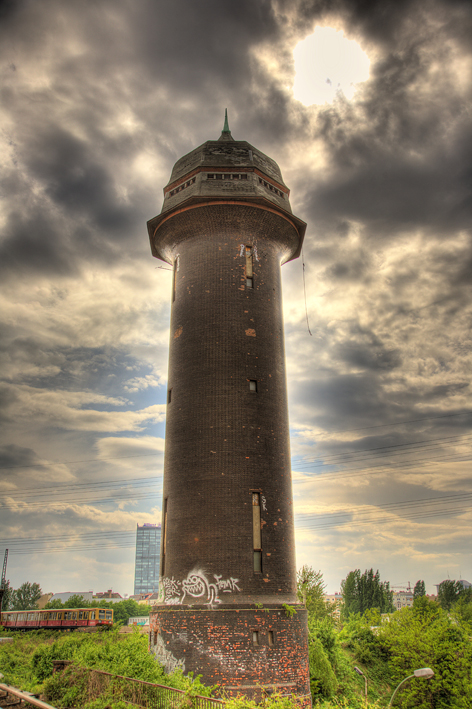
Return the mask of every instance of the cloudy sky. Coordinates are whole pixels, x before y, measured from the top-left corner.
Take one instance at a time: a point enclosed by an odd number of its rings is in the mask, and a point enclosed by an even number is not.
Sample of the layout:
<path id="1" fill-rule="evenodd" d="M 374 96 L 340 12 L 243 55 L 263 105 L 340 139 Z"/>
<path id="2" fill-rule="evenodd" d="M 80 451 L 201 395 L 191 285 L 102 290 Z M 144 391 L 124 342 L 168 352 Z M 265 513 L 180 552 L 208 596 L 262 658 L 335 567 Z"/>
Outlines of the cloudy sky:
<path id="1" fill-rule="evenodd" d="M 398 0 L 83 0 L 79 2 L 11 0 L 0 6 L 1 107 L 0 379 L 0 554 L 9 547 L 8 577 L 15 588 L 25 581 L 39 581 L 44 591 L 133 590 L 135 523 L 160 522 L 171 274 L 151 256 L 145 222 L 159 212 L 173 162 L 196 146 L 219 136 L 227 106 L 233 138 L 250 142 L 280 163 L 294 212 L 308 223 L 303 258 L 283 267 L 284 305 L 298 560 L 321 570 L 331 593 L 351 569 L 373 567 L 395 587 L 425 579 L 428 593 L 445 577 L 472 579 L 470 554 L 472 397 L 471 389 L 472 179 L 472 9 L 468 1 Z"/>

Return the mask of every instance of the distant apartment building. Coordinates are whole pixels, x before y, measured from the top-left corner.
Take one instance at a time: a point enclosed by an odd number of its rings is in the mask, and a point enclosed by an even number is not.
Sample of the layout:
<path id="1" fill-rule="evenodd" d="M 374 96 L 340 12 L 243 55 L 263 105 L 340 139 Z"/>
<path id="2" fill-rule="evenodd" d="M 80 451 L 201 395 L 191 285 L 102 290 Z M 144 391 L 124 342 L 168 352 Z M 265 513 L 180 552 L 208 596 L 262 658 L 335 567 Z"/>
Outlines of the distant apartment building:
<path id="1" fill-rule="evenodd" d="M 414 599 L 413 591 L 400 591 L 398 592 L 393 592 L 393 603 L 395 610 L 399 610 L 405 607 L 412 607 Z"/>
<path id="2" fill-rule="evenodd" d="M 93 599 L 94 602 L 98 602 L 102 600 L 109 601 L 114 602 L 112 603 L 117 603 L 124 600 L 124 599 L 120 594 L 109 589 L 107 591 L 94 594 Z"/>
<path id="3" fill-rule="evenodd" d="M 146 523 L 141 526 L 137 524 L 134 594 L 145 594 L 158 592 L 159 578 L 160 546 L 161 540 L 161 524 L 154 524 Z"/>
<path id="4" fill-rule="evenodd" d="M 324 594 L 323 598 L 324 598 L 325 602 L 330 604 L 335 607 L 333 607 L 333 614 L 336 618 L 340 616 L 340 610 L 343 597 L 341 593 L 336 592 L 335 594 Z"/>

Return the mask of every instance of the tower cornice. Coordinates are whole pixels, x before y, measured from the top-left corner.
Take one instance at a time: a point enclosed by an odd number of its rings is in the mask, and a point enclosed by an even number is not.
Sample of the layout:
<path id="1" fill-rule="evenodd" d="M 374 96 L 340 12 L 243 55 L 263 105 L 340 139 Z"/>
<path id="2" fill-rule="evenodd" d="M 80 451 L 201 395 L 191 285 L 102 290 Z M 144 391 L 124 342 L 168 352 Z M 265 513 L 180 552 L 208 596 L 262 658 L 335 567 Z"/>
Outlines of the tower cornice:
<path id="1" fill-rule="evenodd" d="M 147 222 L 148 232 L 150 240 L 151 249 L 153 256 L 167 263 L 171 263 L 171 261 L 158 246 L 158 231 L 168 221 L 190 210 L 225 205 L 232 207 L 242 207 L 259 209 L 270 213 L 286 221 L 293 228 L 296 233 L 297 246 L 292 251 L 289 258 L 284 259 L 283 263 L 296 259 L 300 255 L 307 224 L 290 213 L 287 213 L 274 207 L 273 203 L 263 198 L 254 198 L 250 200 L 235 200 L 215 199 L 204 201 L 197 198 L 190 198 L 185 202 L 180 204 L 178 208 L 169 212 L 162 213 Z"/>

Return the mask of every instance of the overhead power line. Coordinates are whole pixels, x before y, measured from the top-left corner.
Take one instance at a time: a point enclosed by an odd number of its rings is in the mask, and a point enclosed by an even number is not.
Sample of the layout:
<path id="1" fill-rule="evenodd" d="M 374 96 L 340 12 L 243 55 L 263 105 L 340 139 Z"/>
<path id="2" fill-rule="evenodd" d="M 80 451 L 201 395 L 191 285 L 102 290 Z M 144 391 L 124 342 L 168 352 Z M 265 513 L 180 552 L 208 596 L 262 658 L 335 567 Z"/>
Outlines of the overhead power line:
<path id="1" fill-rule="evenodd" d="M 463 454 L 445 454 L 446 457 L 437 457 L 432 461 L 430 457 L 426 458 L 415 459 L 407 462 L 395 462 L 394 466 L 388 466 L 384 463 L 379 463 L 369 466 L 363 465 L 359 467 L 349 468 L 342 468 L 341 472 L 335 471 L 331 471 L 324 473 L 318 473 L 306 479 L 293 481 L 298 485 L 318 482 L 322 482 L 327 479 L 339 480 L 352 477 L 369 476 L 375 474 L 387 473 L 392 474 L 414 468 L 418 468 L 420 473 L 422 468 L 427 468 L 438 463 L 457 462 L 467 462 L 472 460 L 469 454 L 465 458 Z M 299 473 L 305 471 L 295 471 Z"/>
<path id="2" fill-rule="evenodd" d="M 163 455 L 163 451 L 158 451 L 154 453 L 125 456 L 116 456 L 99 458 L 62 461 L 52 461 L 41 463 L 40 462 L 26 465 L 0 466 L 0 470 L 17 469 L 28 469 L 42 467 L 49 467 L 57 465 L 72 465 L 86 463 L 99 463 L 109 460 L 122 460 L 136 458 L 150 457 Z M 327 433 L 346 433 L 379 428 L 399 426 L 411 423 L 443 419 L 471 415 L 472 411 L 466 411 L 458 413 L 435 416 L 418 418 L 383 424 L 379 424 L 351 429 L 337 429 L 333 431 L 327 431 Z"/>
<path id="3" fill-rule="evenodd" d="M 298 513 L 297 518 L 302 521 L 305 522 L 315 518 L 326 516 L 331 520 L 334 517 L 345 516 L 352 513 L 358 513 L 363 510 L 380 509 L 390 510 L 391 509 L 403 509 L 420 505 L 431 505 L 447 503 L 457 501 L 472 500 L 472 493 L 463 493 L 443 495 L 431 498 L 422 498 L 414 500 L 410 500 L 386 503 L 379 505 L 367 505 L 355 506 L 351 505 L 345 508 L 342 512 L 330 513 Z"/>
<path id="4" fill-rule="evenodd" d="M 308 527 L 296 527 L 295 530 L 311 530 L 324 529 L 346 525 L 353 526 L 361 526 L 367 524 L 378 524 L 386 522 L 392 522 L 392 518 L 387 516 L 373 518 L 357 519 L 353 521 L 348 520 L 343 522 L 338 520 L 338 521 L 315 525 Z M 417 512 L 413 514 L 402 516 L 399 522 L 409 521 L 422 518 L 429 518 L 452 514 L 456 514 L 459 512 L 463 512 L 472 508 L 470 504 L 469 506 L 440 511 L 439 510 L 435 511 Z"/>
<path id="5" fill-rule="evenodd" d="M 440 446 L 446 446 L 451 445 L 453 441 L 457 441 L 465 439 L 467 443 L 472 438 L 472 434 L 464 434 L 459 436 L 451 436 L 438 439 L 426 439 L 422 441 L 415 441 L 407 443 L 395 444 L 391 444 L 370 448 L 366 448 L 342 452 L 337 454 L 333 454 L 311 459 L 306 458 L 303 460 L 299 461 L 298 465 L 302 465 L 306 460 L 306 464 L 315 467 L 325 465 L 331 462 L 345 462 L 342 460 L 335 460 L 349 456 L 355 456 L 361 453 L 392 450 L 392 453 L 396 453 L 396 449 L 406 449 L 406 453 L 411 451 L 408 449 L 417 450 L 427 448 L 434 448 Z M 296 469 L 294 465 L 292 469 Z"/>

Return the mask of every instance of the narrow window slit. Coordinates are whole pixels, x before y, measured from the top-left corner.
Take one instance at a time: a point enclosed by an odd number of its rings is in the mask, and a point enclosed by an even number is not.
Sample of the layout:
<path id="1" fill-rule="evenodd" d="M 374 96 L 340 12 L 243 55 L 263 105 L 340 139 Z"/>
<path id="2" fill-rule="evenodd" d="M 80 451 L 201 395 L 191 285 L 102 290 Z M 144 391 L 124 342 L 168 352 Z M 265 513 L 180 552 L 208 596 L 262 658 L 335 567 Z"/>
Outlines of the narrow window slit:
<path id="1" fill-rule="evenodd" d="M 252 492 L 253 527 L 253 569 L 254 573 L 262 573 L 262 556 L 261 533 L 261 517 L 260 496 L 260 492 Z"/>
<path id="2" fill-rule="evenodd" d="M 253 246 L 246 246 L 245 249 L 246 267 L 245 265 L 246 277 L 246 288 L 254 288 L 253 258 Z"/>
<path id="3" fill-rule="evenodd" d="M 165 571 L 166 548 L 167 534 L 167 520 L 168 502 L 168 498 L 165 498 L 163 506 L 163 512 L 162 519 L 163 517 L 162 542 L 162 550 L 161 567 L 161 571 L 160 575 L 164 577 Z"/>

